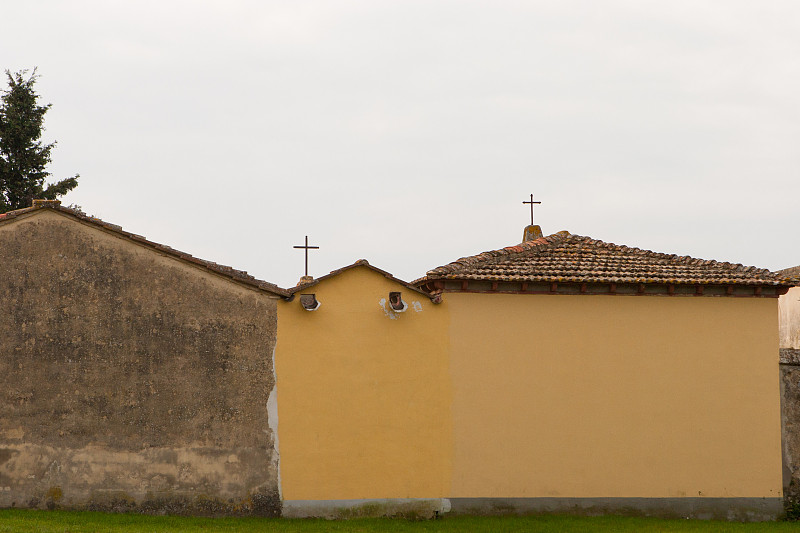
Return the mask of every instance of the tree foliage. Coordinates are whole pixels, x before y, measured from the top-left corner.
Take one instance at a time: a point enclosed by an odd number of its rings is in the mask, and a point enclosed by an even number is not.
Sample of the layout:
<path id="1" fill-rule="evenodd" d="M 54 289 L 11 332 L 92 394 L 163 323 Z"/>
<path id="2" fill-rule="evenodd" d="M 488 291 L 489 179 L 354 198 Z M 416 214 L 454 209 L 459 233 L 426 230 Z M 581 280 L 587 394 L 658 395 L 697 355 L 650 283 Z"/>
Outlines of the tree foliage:
<path id="1" fill-rule="evenodd" d="M 12 73 L 6 70 L 9 88 L 0 95 L 0 213 L 31 206 L 33 199 L 54 199 L 77 187 L 79 174 L 48 185 L 44 182 L 51 174 L 45 169 L 51 161 L 51 153 L 56 143 L 45 144 L 40 140 L 43 130 L 44 116 L 50 108 L 51 104 L 39 105 L 38 101 L 39 97 L 33 89 L 38 77 L 35 69 L 27 76 L 28 70 Z"/>

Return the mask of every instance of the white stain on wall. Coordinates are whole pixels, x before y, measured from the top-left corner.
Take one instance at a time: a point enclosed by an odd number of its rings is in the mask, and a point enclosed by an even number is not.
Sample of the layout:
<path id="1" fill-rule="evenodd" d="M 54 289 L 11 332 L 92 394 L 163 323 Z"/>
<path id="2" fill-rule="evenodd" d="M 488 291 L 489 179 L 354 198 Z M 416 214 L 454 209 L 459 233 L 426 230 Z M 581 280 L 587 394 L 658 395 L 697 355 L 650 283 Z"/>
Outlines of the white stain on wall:
<path id="1" fill-rule="evenodd" d="M 390 319 L 395 320 L 398 318 L 397 315 L 387 304 L 386 298 L 381 298 L 378 303 L 383 310 L 386 316 Z"/>
<path id="2" fill-rule="evenodd" d="M 271 431 L 273 440 L 274 454 L 274 464 L 277 474 L 277 482 L 279 495 L 282 499 L 282 488 L 280 466 L 280 454 L 278 428 L 277 386 L 277 379 L 275 363 L 275 348 L 273 348 L 272 357 L 272 370 L 273 384 L 272 388 L 269 392 L 267 400 L 267 414 L 268 418 L 267 422 L 269 430 L 264 430 L 266 434 Z"/>

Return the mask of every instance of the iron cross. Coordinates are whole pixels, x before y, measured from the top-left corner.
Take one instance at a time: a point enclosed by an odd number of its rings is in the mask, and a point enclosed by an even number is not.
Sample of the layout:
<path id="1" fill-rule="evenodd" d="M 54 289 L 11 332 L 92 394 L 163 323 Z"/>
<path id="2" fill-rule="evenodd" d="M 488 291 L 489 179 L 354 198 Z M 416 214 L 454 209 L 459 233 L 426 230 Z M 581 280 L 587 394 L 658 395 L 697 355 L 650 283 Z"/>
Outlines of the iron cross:
<path id="1" fill-rule="evenodd" d="M 319 249 L 319 246 L 309 246 L 308 241 L 308 236 L 305 236 L 305 245 L 301 246 L 293 246 L 293 248 L 298 249 L 305 249 L 305 276 L 308 276 L 308 249 Z"/>
<path id="2" fill-rule="evenodd" d="M 541 204 L 541 202 L 539 201 L 535 201 L 533 200 L 534 196 L 532 193 L 530 196 L 530 201 L 524 201 L 521 203 L 526 204 L 530 204 L 531 208 L 531 225 L 534 225 L 534 204 Z"/>

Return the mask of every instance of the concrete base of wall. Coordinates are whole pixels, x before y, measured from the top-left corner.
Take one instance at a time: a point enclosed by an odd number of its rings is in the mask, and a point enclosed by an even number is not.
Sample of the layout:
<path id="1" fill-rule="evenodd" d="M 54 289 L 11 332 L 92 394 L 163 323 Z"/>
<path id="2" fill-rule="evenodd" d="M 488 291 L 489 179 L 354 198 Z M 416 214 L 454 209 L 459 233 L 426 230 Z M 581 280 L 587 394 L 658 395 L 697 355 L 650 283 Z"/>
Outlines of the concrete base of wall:
<path id="1" fill-rule="evenodd" d="M 432 518 L 439 514 L 449 511 L 450 505 L 448 499 L 417 499 L 404 498 L 400 499 L 364 499 L 342 500 L 283 500 L 282 516 L 288 518 L 308 518 L 312 517 L 334 519 L 340 519 L 362 517 L 381 517 L 386 516 L 412 518 Z"/>
<path id="2" fill-rule="evenodd" d="M 650 517 L 709 519 L 736 521 L 769 521 L 779 519 L 784 511 L 782 498 L 632 498 L 450 498 L 451 514 L 488 515 L 521 514 L 564 514 L 590 516 L 606 515 L 646 516 Z"/>
<path id="3" fill-rule="evenodd" d="M 448 512 L 454 515 L 503 515 L 562 514 L 586 516 L 613 515 L 726 520 L 747 522 L 776 520 L 784 514 L 783 498 L 452 498 L 448 499 L 365 499 L 343 500 L 283 500 L 282 516 L 288 518 L 307 518 L 312 517 L 334 519 L 387 516 L 413 518 L 431 518 Z"/>

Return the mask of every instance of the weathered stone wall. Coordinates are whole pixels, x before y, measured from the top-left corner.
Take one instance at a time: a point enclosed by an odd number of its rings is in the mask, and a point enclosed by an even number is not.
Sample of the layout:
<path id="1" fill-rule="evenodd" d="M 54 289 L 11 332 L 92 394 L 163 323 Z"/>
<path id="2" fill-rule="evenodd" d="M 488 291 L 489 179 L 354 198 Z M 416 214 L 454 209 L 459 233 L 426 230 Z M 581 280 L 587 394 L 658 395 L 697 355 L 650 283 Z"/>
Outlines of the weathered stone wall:
<path id="1" fill-rule="evenodd" d="M 270 294 L 234 282 L 58 212 L 43 209 L 0 227 L 0 507 L 58 507 L 211 514 L 232 513 L 278 514 L 280 510 L 275 435 L 268 419 L 267 398 L 274 387 L 273 354 L 276 337 L 276 301 Z"/>
<path id="2" fill-rule="evenodd" d="M 791 363 L 784 363 L 780 364 L 782 423 L 783 457 L 783 472 L 784 492 L 789 502 L 794 501 L 800 501 L 800 361 Z"/>
<path id="3" fill-rule="evenodd" d="M 800 288 L 795 287 L 779 298 L 780 366 L 781 390 L 784 490 L 789 507 L 800 505 Z"/>

